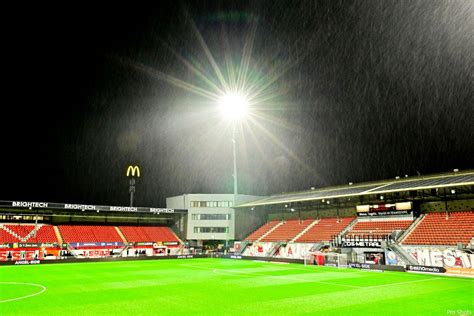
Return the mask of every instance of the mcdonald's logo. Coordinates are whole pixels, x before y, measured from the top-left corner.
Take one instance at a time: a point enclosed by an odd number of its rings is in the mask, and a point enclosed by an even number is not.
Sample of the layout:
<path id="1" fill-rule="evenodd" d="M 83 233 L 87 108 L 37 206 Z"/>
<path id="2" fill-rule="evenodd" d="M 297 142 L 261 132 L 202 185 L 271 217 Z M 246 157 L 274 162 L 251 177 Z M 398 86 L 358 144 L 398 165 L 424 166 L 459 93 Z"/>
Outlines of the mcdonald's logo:
<path id="1" fill-rule="evenodd" d="M 130 177 L 130 173 L 132 177 L 136 177 L 134 176 L 140 177 L 140 170 L 138 166 L 134 166 L 130 165 L 131 166 L 128 166 L 126 174 L 127 177 Z"/>

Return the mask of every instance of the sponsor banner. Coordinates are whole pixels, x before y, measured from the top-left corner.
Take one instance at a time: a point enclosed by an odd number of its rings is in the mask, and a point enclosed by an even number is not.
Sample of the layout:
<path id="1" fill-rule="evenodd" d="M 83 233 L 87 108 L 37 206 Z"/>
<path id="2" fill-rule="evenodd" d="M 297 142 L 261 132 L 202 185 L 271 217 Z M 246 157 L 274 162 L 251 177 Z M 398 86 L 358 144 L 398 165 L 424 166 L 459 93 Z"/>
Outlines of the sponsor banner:
<path id="1" fill-rule="evenodd" d="M 85 249 L 81 250 L 73 250 L 71 251 L 74 256 L 76 256 L 88 258 L 97 258 L 108 257 L 112 254 L 113 254 L 112 250 L 106 249 Z"/>
<path id="2" fill-rule="evenodd" d="M 178 245 L 178 242 L 176 241 L 171 241 L 167 242 L 163 242 L 161 243 L 165 246 L 174 246 Z"/>
<path id="3" fill-rule="evenodd" d="M 446 273 L 453 274 L 464 275 L 469 276 L 473 276 L 474 278 L 474 269 L 462 268 L 446 268 Z"/>
<path id="4" fill-rule="evenodd" d="M 342 246 L 344 248 L 381 248 L 382 246 L 381 241 L 343 241 Z"/>
<path id="5" fill-rule="evenodd" d="M 74 247 L 94 247 L 101 246 L 99 247 L 115 246 L 120 247 L 124 246 L 124 243 L 122 242 L 79 242 L 75 243 L 69 243 L 69 246 Z"/>
<path id="6" fill-rule="evenodd" d="M 398 256 L 395 252 L 388 250 L 386 250 L 385 253 L 386 263 L 389 265 L 398 265 L 399 260 Z"/>
<path id="7" fill-rule="evenodd" d="M 6 250 L 0 251 L 0 261 L 20 261 L 24 260 L 28 261 L 32 260 L 36 260 L 39 258 L 40 254 L 39 250 L 33 250 L 19 249 L 17 250 Z"/>
<path id="8" fill-rule="evenodd" d="M 230 255 L 230 258 L 233 259 L 242 259 L 242 256 L 238 255 Z"/>
<path id="9" fill-rule="evenodd" d="M 273 255 L 274 258 L 301 259 L 304 259 L 305 254 L 309 252 L 313 246 L 313 244 L 305 243 L 290 243 L 284 244 L 278 247 L 278 243 L 268 242 L 254 242 L 253 244 L 249 244 L 242 255 L 246 256 L 259 257 L 266 257 L 269 251 L 273 249 L 278 248 Z M 235 242 L 233 247 L 236 247 L 236 242 Z M 235 248 L 236 252 L 241 252 L 239 251 Z"/>
<path id="10" fill-rule="evenodd" d="M 273 247 L 274 243 L 268 242 L 254 242 L 252 245 L 247 247 L 245 251 L 245 255 L 250 256 L 258 257 L 262 257 L 266 256 L 267 252 Z"/>
<path id="11" fill-rule="evenodd" d="M 363 205 L 357 205 L 355 210 L 359 213 L 375 212 L 388 211 L 411 211 L 412 209 L 412 202 L 401 202 L 397 203 L 387 204 Z"/>
<path id="12" fill-rule="evenodd" d="M 193 257 L 193 255 L 179 255 L 178 254 L 177 259 L 192 259 Z"/>
<path id="13" fill-rule="evenodd" d="M 353 268 L 369 270 L 384 271 L 400 271 L 404 272 L 405 268 L 401 266 L 383 265 L 376 264 L 360 263 L 349 263 L 349 267 Z"/>
<path id="14" fill-rule="evenodd" d="M 20 248 L 33 248 L 50 247 L 58 247 L 58 244 L 56 243 L 17 243 L 17 247 Z"/>
<path id="15" fill-rule="evenodd" d="M 11 243 L 2 243 L 4 244 L 0 244 L 0 249 L 3 248 L 13 248 L 13 244 Z"/>
<path id="16" fill-rule="evenodd" d="M 376 211 L 370 210 L 372 211 L 364 212 L 357 212 L 357 216 L 360 217 L 367 217 L 382 216 L 401 215 L 407 215 L 411 214 L 411 210 L 384 210 Z"/>
<path id="17" fill-rule="evenodd" d="M 442 267 L 427 266 L 415 265 L 407 265 L 406 268 L 407 271 L 421 272 L 434 273 L 445 273 L 446 271 L 446 269 Z"/>
<path id="18" fill-rule="evenodd" d="M 23 265 L 27 264 L 25 265 L 32 264 L 40 264 L 40 260 L 20 260 L 15 262 L 15 265 Z"/>
<path id="19" fill-rule="evenodd" d="M 0 207 L 13 208 L 46 209 L 61 209 L 65 210 L 88 211 L 101 211 L 124 212 L 130 212 L 149 213 L 157 215 L 162 214 L 173 214 L 175 213 L 180 214 L 187 213 L 187 209 L 154 208 L 150 207 L 139 207 L 117 206 L 92 205 L 86 204 L 53 203 L 45 202 L 16 201 L 15 201 L 0 201 Z"/>
<path id="20" fill-rule="evenodd" d="M 151 242 L 135 242 L 134 245 L 137 246 L 152 246 L 157 243 Z"/>
<path id="21" fill-rule="evenodd" d="M 310 250 L 313 246 L 313 244 L 303 243 L 289 243 L 281 247 L 275 252 L 274 257 L 294 259 L 304 259 L 304 257 Z"/>
<path id="22" fill-rule="evenodd" d="M 422 266 L 432 266 L 448 268 L 465 268 L 474 269 L 474 254 L 471 254 L 453 247 L 419 247 L 403 246 L 402 248 L 417 260 L 418 264 Z"/>

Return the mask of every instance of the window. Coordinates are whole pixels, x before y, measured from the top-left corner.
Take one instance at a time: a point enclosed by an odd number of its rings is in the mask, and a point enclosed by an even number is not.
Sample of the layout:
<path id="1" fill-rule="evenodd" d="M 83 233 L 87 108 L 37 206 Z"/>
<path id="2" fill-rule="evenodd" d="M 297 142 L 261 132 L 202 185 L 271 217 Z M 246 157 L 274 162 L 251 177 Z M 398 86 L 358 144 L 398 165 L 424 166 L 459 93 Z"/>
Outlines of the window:
<path id="1" fill-rule="evenodd" d="M 229 232 L 229 228 L 227 227 L 194 227 L 194 233 L 227 233 Z"/>
<path id="2" fill-rule="evenodd" d="M 192 220 L 231 220 L 231 214 L 192 214 Z"/>
<path id="3" fill-rule="evenodd" d="M 233 206 L 233 202 L 231 201 L 191 201 L 190 203 L 190 207 L 201 207 L 205 208 L 224 207 L 231 207 Z"/>

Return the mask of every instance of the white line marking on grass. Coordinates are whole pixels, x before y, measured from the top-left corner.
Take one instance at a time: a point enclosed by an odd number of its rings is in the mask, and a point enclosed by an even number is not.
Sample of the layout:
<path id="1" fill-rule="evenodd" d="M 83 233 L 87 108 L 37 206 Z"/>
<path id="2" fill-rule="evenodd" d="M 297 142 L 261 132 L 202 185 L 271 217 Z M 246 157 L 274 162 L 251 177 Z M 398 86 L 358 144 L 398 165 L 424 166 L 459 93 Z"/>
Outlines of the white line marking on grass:
<path id="1" fill-rule="evenodd" d="M 0 303 L 3 303 L 18 300 L 24 299 L 26 298 L 35 296 L 41 294 L 46 291 L 47 288 L 45 286 L 38 284 L 31 283 L 13 282 L 0 282 L 0 284 L 8 284 L 21 285 L 25 285 L 34 286 L 42 288 L 42 290 L 36 293 L 35 293 L 28 295 L 10 299 L 2 300 L 0 300 Z"/>
<path id="2" fill-rule="evenodd" d="M 279 276 L 269 275 L 258 273 L 246 272 L 242 272 L 233 270 L 231 270 L 235 272 L 229 272 L 224 270 L 223 272 L 216 269 L 213 269 L 213 273 L 225 275 L 237 276 L 238 275 L 248 275 L 264 277 L 275 278 L 287 280 L 293 280 L 302 282 L 313 283 L 318 283 L 327 285 L 338 286 L 340 286 L 361 289 L 365 287 L 350 285 L 344 284 L 340 284 L 327 282 L 311 280 L 306 280 L 298 278 L 293 278 L 285 276 Z"/>
<path id="3" fill-rule="evenodd" d="M 387 286 L 397 285 L 406 284 L 422 282 L 436 280 L 438 280 L 442 278 L 431 278 L 427 279 L 417 280 L 401 282 L 391 283 L 379 285 L 369 286 L 363 288 L 375 288 Z"/>
<path id="4" fill-rule="evenodd" d="M 366 287 L 352 285 L 332 283 L 328 282 L 311 280 L 306 280 L 298 278 L 294 278 L 283 276 L 277 276 L 251 272 L 242 272 L 234 270 L 231 270 L 228 272 L 225 270 L 218 271 L 218 269 L 208 267 L 192 265 L 188 264 L 182 264 L 181 266 L 189 267 L 194 268 L 206 270 L 213 270 L 213 273 L 219 274 L 226 275 L 236 276 L 240 274 L 244 274 L 248 275 L 266 277 L 282 279 L 293 280 L 302 282 L 306 282 L 317 283 L 336 286 L 340 286 L 354 288 L 362 289 Z M 284 271 L 287 269 L 277 270 L 278 271 Z"/>

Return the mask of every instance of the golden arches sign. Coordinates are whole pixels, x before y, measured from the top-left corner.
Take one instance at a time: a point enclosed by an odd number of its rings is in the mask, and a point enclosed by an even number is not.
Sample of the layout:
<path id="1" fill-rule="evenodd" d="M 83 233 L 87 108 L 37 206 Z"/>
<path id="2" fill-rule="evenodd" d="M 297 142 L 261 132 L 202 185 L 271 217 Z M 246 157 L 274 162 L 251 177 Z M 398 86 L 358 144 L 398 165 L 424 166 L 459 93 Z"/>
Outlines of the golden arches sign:
<path id="1" fill-rule="evenodd" d="M 136 177 L 134 176 L 140 177 L 140 170 L 138 166 L 134 166 L 130 165 L 131 166 L 128 166 L 126 174 L 127 177 L 130 177 L 130 174 L 132 177 Z"/>

